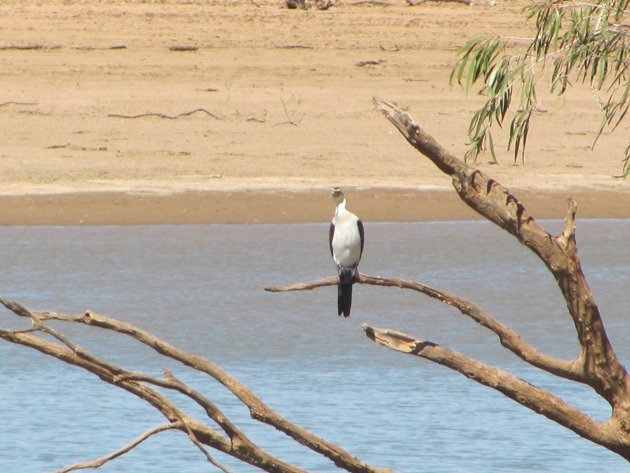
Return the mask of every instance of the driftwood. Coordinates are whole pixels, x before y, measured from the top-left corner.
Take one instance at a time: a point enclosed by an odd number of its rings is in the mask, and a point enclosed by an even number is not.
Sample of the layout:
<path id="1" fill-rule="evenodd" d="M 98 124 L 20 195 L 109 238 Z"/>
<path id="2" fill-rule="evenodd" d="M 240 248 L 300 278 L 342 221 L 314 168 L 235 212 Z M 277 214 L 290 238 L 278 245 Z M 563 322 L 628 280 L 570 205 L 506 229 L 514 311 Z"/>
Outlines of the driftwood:
<path id="1" fill-rule="evenodd" d="M 439 2 L 443 3 L 447 2 L 464 4 L 472 6 L 495 6 L 498 0 L 406 0 L 406 3 L 410 6 L 415 6 L 426 3 L 431 2 Z"/>
<path id="2" fill-rule="evenodd" d="M 376 60 L 366 60 L 360 61 L 355 64 L 356 66 L 361 67 L 371 65 L 379 65 L 385 62 L 386 62 L 386 60 L 380 59 Z"/>
<path id="3" fill-rule="evenodd" d="M 29 45 L 12 45 L 0 46 L 0 50 L 38 50 L 45 49 L 45 46 L 44 46 L 40 44 L 31 44 Z"/>
<path id="4" fill-rule="evenodd" d="M 0 108 L 5 106 L 14 105 L 37 105 L 37 102 L 28 102 L 10 101 L 6 101 L 8 102 L 4 102 L 0 103 Z"/>
<path id="5" fill-rule="evenodd" d="M 103 381 L 125 390 L 150 404 L 166 418 L 167 422 L 149 430 L 116 451 L 93 460 L 73 464 L 57 472 L 67 472 L 81 468 L 96 467 L 130 451 L 146 439 L 161 432 L 174 429 L 182 431 L 205 456 L 208 461 L 223 471 L 229 471 L 211 456 L 206 447 L 210 447 L 268 472 L 304 472 L 301 468 L 283 461 L 268 453 L 251 440 L 209 399 L 177 378 L 172 372 L 165 370 L 163 377 L 159 378 L 140 372 L 127 370 L 95 356 L 58 331 L 45 323 L 52 320 L 85 325 L 132 337 L 162 355 L 212 377 L 235 395 L 249 410 L 252 418 L 275 428 L 306 447 L 329 459 L 338 467 L 347 471 L 361 473 L 386 473 L 392 470 L 371 466 L 342 449 L 282 417 L 269 407 L 247 386 L 206 358 L 182 350 L 140 328 L 120 320 L 90 312 L 75 315 L 44 311 L 32 311 L 15 302 L 0 298 L 0 303 L 16 315 L 30 319 L 32 327 L 24 330 L 0 329 L 0 339 L 31 348 L 97 375 Z M 215 427 L 189 415 L 165 394 L 153 388 L 153 386 L 176 391 L 188 397 L 203 409 Z"/>
<path id="6" fill-rule="evenodd" d="M 127 46 L 123 44 L 118 44 L 116 45 L 108 46 L 104 47 L 86 46 L 80 46 L 72 47 L 71 49 L 79 50 L 84 51 L 89 51 L 110 50 L 123 50 L 127 49 Z"/>
<path id="7" fill-rule="evenodd" d="M 332 0 L 285 0 L 285 7 L 288 9 L 298 9 L 307 10 L 311 8 L 314 8 L 318 10 L 327 10 L 336 5 L 334 3 Z"/>
<path id="8" fill-rule="evenodd" d="M 503 346 L 531 365 L 560 377 L 590 386 L 611 405 L 611 417 L 605 421 L 598 421 L 583 413 L 552 393 L 532 385 L 501 369 L 485 364 L 445 347 L 392 330 L 363 325 L 363 328 L 370 339 L 390 349 L 425 358 L 457 371 L 478 382 L 497 390 L 519 403 L 570 429 L 581 436 L 630 460 L 630 376 L 616 355 L 609 341 L 596 303 L 581 268 L 575 236 L 576 203 L 569 198 L 563 233 L 554 236 L 539 225 L 519 200 L 499 183 L 450 154 L 404 111 L 382 99 L 374 98 L 375 105 L 396 127 L 411 145 L 433 162 L 440 170 L 451 177 L 455 190 L 463 201 L 481 215 L 511 234 L 539 257 L 555 278 L 565 301 L 576 330 L 581 350 L 573 360 L 562 360 L 539 352 L 521 338 L 517 332 L 495 319 L 474 303 L 414 281 L 361 275 L 356 283 L 403 288 L 417 291 L 457 308 L 461 313 L 495 333 Z M 313 289 L 338 283 L 337 276 L 314 281 L 267 288 L 275 292 Z"/>
<path id="9" fill-rule="evenodd" d="M 108 114 L 109 117 L 118 118 L 133 119 L 151 117 L 155 117 L 168 119 L 173 120 L 183 117 L 192 115 L 198 113 L 202 113 L 215 119 L 219 119 L 219 117 L 211 112 L 203 108 L 198 108 L 193 110 L 177 114 L 178 115 L 169 115 L 161 113 L 151 112 L 134 115 L 114 114 Z"/>
<path id="10" fill-rule="evenodd" d="M 198 50 L 199 48 L 198 46 L 186 45 L 175 45 L 170 47 L 169 46 L 169 50 L 175 52 L 193 52 Z"/>
<path id="11" fill-rule="evenodd" d="M 472 0 L 406 0 L 407 4 L 410 6 L 414 6 L 425 3 L 430 2 L 446 2 L 461 3 L 469 5 L 472 5 L 477 2 L 475 2 Z"/>

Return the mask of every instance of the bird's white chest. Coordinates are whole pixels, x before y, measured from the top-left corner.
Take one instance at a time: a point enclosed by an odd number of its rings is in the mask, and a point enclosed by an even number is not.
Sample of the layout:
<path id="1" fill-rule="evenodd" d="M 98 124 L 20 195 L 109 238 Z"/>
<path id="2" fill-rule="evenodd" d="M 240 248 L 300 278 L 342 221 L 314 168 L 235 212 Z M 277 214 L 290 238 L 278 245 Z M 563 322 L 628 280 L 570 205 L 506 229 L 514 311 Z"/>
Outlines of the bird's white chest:
<path id="1" fill-rule="evenodd" d="M 333 218 L 334 230 L 332 241 L 332 247 L 333 257 L 336 264 L 342 267 L 351 267 L 355 266 L 359 263 L 361 255 L 361 238 L 358 226 L 358 218 L 349 212 L 345 212 Z"/>

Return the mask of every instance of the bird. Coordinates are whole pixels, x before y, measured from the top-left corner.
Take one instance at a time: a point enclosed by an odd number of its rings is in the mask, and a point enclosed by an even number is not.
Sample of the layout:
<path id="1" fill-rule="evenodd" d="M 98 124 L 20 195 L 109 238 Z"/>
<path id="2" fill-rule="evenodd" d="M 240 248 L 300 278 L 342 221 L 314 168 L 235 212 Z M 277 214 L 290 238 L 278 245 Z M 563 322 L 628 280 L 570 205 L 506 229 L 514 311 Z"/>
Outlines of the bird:
<path id="1" fill-rule="evenodd" d="M 329 236 L 330 251 L 337 268 L 339 276 L 338 291 L 338 315 L 346 317 L 350 315 L 352 299 L 352 284 L 357 281 L 359 275 L 357 268 L 361 258 L 364 246 L 364 230 L 362 221 L 354 214 L 346 209 L 346 201 L 343 191 L 338 186 L 331 190 L 331 195 L 336 205 L 335 213 L 330 225 Z"/>

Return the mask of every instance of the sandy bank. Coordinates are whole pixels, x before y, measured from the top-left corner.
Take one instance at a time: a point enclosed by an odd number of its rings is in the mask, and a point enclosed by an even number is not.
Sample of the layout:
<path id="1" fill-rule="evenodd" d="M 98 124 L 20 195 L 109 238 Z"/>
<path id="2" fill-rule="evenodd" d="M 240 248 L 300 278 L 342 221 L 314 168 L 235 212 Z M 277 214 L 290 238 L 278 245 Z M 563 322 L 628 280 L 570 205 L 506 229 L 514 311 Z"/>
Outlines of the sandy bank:
<path id="1" fill-rule="evenodd" d="M 328 222 L 332 216 L 333 205 L 326 190 L 297 192 L 252 192 L 201 192 L 193 191 L 170 194 L 143 193 L 137 194 L 102 192 L 0 196 L 0 225 L 91 225 L 114 224 L 171 224 Z M 477 214 L 467 207 L 453 191 L 420 191 L 401 189 L 346 189 L 349 205 L 365 221 L 413 221 L 478 219 Z M 536 218 L 564 218 L 567 195 L 578 201 L 578 218 L 604 217 L 611 218 L 630 218 L 630 193 L 588 189 L 570 191 L 542 192 L 529 190 L 515 191 L 516 195 Z"/>
<path id="2" fill-rule="evenodd" d="M 132 0 L 75 1 L 49 0 L 42 5 L 18 0 L 7 0 L 0 5 L 0 28 L 7 33 L 0 42 L 0 120 L 0 224 L 93 224 L 328 221 L 332 209 L 326 188 L 338 184 L 349 190 L 350 206 L 367 221 L 475 218 L 450 189 L 450 181 L 413 149 L 374 108 L 372 95 L 399 103 L 453 155 L 465 155 L 468 123 L 483 97 L 447 83 L 458 49 L 467 38 L 484 32 L 526 39 L 532 32 L 520 13 L 527 0 L 500 2 L 494 7 L 472 6 L 449 2 L 430 2 L 411 8 L 404 1 L 364 2 L 340 0 L 328 11 L 286 10 L 278 0 L 184 2 L 177 0 L 139 2 Z M 495 141 L 500 166 L 488 164 L 489 156 L 481 156 L 478 164 L 484 172 L 514 191 L 536 217 L 561 217 L 569 193 L 580 203 L 580 216 L 629 217 L 630 181 L 615 180 L 630 131 L 630 121 L 600 139 L 594 151 L 590 150 L 602 114 L 589 88 L 577 86 L 560 99 L 540 91 L 541 109 L 532 123 L 525 165 L 513 166 L 513 153 L 506 150 L 506 135 L 497 130 Z M 173 52 L 172 46 L 185 44 L 194 47 L 190 52 Z"/>

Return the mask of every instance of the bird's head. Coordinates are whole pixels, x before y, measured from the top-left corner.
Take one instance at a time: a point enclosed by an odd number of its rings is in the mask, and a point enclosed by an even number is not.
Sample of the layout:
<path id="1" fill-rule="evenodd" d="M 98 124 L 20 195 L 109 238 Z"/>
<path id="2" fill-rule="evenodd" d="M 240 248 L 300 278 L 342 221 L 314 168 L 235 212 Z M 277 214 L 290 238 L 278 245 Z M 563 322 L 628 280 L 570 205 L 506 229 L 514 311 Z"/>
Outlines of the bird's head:
<path id="1" fill-rule="evenodd" d="M 338 187 L 334 187 L 331 191 L 331 195 L 336 204 L 342 203 L 344 199 L 344 195 L 342 190 Z"/>

